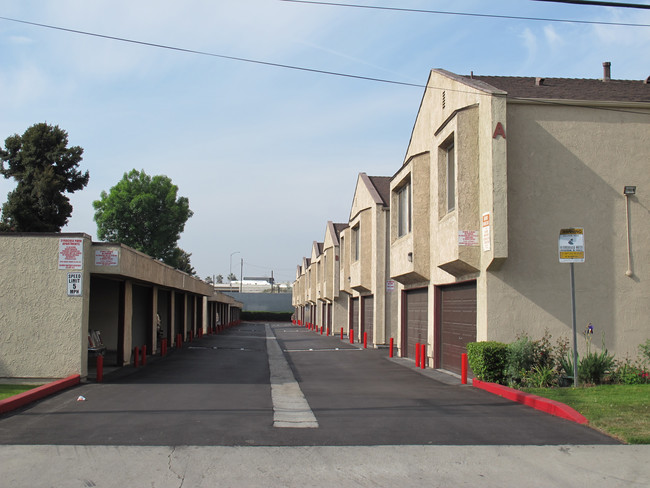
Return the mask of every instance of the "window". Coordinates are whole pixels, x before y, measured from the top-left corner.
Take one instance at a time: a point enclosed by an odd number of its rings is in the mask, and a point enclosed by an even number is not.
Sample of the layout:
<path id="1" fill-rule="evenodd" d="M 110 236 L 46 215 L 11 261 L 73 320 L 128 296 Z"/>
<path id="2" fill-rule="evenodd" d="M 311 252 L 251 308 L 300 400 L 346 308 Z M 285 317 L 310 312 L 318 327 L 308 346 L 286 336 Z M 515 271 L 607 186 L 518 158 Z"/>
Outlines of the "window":
<path id="1" fill-rule="evenodd" d="M 411 187 L 410 182 L 402 186 L 398 191 L 398 236 L 401 237 L 411 232 Z"/>
<path id="2" fill-rule="evenodd" d="M 352 253 L 353 261 L 358 261 L 360 256 L 360 238 L 359 225 L 352 228 L 352 247 L 353 245 Z"/>
<path id="3" fill-rule="evenodd" d="M 342 263 L 344 262 L 345 248 L 345 240 L 344 236 L 341 236 L 340 239 L 340 246 L 339 250 L 340 258 L 340 262 Z"/>
<path id="4" fill-rule="evenodd" d="M 456 202 L 455 199 L 455 167 L 454 146 L 453 143 L 445 148 L 446 156 L 446 176 L 447 186 L 446 184 L 447 192 L 447 212 L 454 211 Z"/>

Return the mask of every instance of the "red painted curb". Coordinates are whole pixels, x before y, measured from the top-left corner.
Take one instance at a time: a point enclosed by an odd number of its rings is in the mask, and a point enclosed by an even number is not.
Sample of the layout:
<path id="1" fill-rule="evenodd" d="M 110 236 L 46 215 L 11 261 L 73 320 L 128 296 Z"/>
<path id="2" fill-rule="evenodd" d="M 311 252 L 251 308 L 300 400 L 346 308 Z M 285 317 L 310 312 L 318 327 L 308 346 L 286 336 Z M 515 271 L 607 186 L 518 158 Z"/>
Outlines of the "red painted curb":
<path id="1" fill-rule="evenodd" d="M 527 393 L 505 386 L 493 383 L 485 382 L 473 378 L 472 382 L 473 386 L 505 398 L 531 407 L 549 414 L 563 418 L 580 424 L 587 425 L 588 421 L 584 416 L 566 404 Z"/>
<path id="2" fill-rule="evenodd" d="M 45 397 L 80 383 L 80 375 L 76 374 L 47 384 L 8 398 L 4 400 L 0 401 L 0 414 L 8 412 Z"/>

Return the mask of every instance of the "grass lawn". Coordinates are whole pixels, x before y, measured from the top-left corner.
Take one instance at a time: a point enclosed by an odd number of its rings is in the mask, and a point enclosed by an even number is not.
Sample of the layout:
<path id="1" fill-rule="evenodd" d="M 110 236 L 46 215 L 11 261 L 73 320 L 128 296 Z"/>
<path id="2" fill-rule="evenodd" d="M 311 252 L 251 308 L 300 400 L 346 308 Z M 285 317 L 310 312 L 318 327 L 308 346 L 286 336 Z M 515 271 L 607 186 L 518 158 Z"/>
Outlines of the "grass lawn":
<path id="1" fill-rule="evenodd" d="M 24 392 L 37 387 L 40 385 L 12 385 L 0 384 L 0 400 L 3 400 L 7 398 Z"/>
<path id="2" fill-rule="evenodd" d="M 583 415 L 588 419 L 591 426 L 630 444 L 650 444 L 650 383 L 640 385 L 606 385 L 576 388 L 528 388 L 523 391 L 567 404 Z"/>

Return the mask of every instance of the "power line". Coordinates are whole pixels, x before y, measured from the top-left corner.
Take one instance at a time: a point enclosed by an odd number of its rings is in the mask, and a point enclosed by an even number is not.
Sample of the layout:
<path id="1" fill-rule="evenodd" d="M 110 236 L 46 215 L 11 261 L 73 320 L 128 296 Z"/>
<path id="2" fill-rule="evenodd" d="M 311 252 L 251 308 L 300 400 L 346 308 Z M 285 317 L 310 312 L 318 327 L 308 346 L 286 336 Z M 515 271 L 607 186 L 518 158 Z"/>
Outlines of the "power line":
<path id="1" fill-rule="evenodd" d="M 609 2 L 605 1 L 585 0 L 532 0 L 534 1 L 538 1 L 556 3 L 573 4 L 578 5 L 597 6 L 612 7 L 623 8 L 642 9 L 646 9 L 650 10 L 650 5 L 644 4 L 631 3 Z"/>
<path id="2" fill-rule="evenodd" d="M 353 4 L 306 0 L 278 0 L 283 2 L 330 6 L 353 8 L 403 12 L 432 14 L 439 15 L 461 16 L 470 17 L 489 18 L 513 20 L 539 21 L 548 22 L 600 25 L 634 27 L 650 27 L 650 24 L 626 23 L 617 22 L 595 21 L 577 20 L 550 18 L 530 17 L 506 15 L 486 14 L 451 11 L 445 11 L 418 9 Z"/>
<path id="3" fill-rule="evenodd" d="M 28 21 L 0 16 L 0 20 L 4 20 L 39 27 L 116 41 L 186 53 L 212 57 L 281 68 L 348 78 L 404 86 L 437 90 L 443 90 L 443 88 L 427 85 L 390 80 L 343 73 L 269 62 L 219 54 L 160 44 L 95 33 Z M 647 115 L 646 113 L 623 109 L 609 108 L 607 110 Z M 444 90 L 452 92 L 477 94 L 475 91 L 444 88 Z M 564 105 L 562 101 L 547 102 L 557 105 Z M 584 106 L 589 108 L 606 110 L 604 108 L 598 107 Z M 566 103 L 567 106 L 581 106 L 571 103 Z M 298 0 L 279 0 L 282 1 L 300 1 Z M 314 2 L 303 2 L 306 3 L 316 3 Z M 516 97 L 509 97 L 515 100 Z"/>
<path id="4" fill-rule="evenodd" d="M 307 72 L 370 81 L 381 83 L 423 88 L 426 85 L 385 79 L 317 69 L 308 68 L 285 64 L 275 63 L 252 59 L 207 52 L 155 43 L 101 34 L 56 26 L 0 16 L 0 20 L 4 20 L 29 25 L 50 29 L 117 41 L 169 50 L 186 53 L 212 57 L 255 64 Z"/>

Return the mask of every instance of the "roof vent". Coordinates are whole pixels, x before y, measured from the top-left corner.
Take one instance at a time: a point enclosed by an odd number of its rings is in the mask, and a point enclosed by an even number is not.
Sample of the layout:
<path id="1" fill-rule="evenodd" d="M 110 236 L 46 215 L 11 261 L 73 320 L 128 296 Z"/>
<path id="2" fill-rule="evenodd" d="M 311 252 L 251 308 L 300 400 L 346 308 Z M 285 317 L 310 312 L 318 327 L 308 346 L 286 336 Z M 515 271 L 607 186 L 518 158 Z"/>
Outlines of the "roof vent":
<path id="1" fill-rule="evenodd" d="M 545 81 L 545 78 L 537 77 L 535 81 L 535 85 L 538 86 L 543 86 Z"/>
<path id="2" fill-rule="evenodd" d="M 603 82 L 606 82 L 611 81 L 611 62 L 603 62 Z"/>

